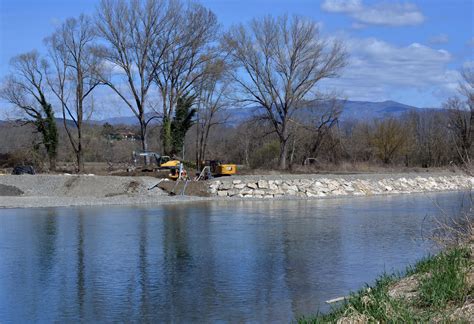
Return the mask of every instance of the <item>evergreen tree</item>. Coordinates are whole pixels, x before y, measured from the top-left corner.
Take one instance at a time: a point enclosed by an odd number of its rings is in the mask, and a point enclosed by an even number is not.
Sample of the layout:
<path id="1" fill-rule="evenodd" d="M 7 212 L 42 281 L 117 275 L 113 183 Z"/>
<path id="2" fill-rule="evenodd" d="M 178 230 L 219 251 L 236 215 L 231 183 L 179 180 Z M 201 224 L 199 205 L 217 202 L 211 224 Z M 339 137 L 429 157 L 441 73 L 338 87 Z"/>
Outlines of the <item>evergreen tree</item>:
<path id="1" fill-rule="evenodd" d="M 186 134 L 193 124 L 193 119 L 196 113 L 196 109 L 191 107 L 194 105 L 195 96 L 183 95 L 178 99 L 174 117 L 172 121 L 165 120 L 162 122 L 168 123 L 171 131 L 171 148 L 170 155 L 176 155 L 181 154 Z"/>

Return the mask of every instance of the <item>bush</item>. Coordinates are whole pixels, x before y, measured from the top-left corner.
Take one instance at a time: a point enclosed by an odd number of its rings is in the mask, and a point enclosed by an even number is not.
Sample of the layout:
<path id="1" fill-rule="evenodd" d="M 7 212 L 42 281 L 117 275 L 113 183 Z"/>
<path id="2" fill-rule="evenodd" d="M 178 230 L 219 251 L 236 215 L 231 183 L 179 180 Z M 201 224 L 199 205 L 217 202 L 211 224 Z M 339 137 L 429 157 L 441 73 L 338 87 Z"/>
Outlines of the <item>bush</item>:
<path id="1" fill-rule="evenodd" d="M 278 162 L 279 154 L 280 150 L 278 141 L 273 141 L 264 145 L 256 150 L 251 154 L 250 165 L 253 168 L 271 168 L 276 166 Z"/>

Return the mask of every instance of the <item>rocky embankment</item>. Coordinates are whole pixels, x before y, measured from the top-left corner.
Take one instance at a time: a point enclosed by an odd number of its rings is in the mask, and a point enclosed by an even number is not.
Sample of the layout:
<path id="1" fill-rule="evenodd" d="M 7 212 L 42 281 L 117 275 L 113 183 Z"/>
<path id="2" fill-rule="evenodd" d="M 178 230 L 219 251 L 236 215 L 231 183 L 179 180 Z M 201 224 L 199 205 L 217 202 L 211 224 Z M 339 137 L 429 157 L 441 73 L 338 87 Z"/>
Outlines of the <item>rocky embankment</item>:
<path id="1" fill-rule="evenodd" d="M 442 174 L 420 174 L 354 175 L 349 176 L 323 175 L 316 175 L 273 177 L 269 176 L 263 177 L 246 177 L 230 179 L 220 179 L 210 182 L 208 191 L 212 195 L 222 197 L 255 198 L 270 198 L 297 197 L 301 198 L 347 196 L 363 196 L 387 194 L 419 193 L 423 192 L 465 190 L 474 187 L 474 178 L 463 174 L 444 173 Z"/>

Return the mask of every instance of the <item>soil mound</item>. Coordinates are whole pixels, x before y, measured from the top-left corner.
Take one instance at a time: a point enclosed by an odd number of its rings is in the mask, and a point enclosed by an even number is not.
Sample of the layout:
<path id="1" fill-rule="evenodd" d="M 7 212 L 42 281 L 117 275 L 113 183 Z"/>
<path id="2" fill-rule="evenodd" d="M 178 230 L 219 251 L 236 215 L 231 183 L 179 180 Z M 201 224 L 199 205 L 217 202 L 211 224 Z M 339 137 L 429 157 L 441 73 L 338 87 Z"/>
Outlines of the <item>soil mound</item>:
<path id="1" fill-rule="evenodd" d="M 24 192 L 16 187 L 14 186 L 0 184 L 0 196 L 19 196 L 23 194 L 24 194 Z"/>

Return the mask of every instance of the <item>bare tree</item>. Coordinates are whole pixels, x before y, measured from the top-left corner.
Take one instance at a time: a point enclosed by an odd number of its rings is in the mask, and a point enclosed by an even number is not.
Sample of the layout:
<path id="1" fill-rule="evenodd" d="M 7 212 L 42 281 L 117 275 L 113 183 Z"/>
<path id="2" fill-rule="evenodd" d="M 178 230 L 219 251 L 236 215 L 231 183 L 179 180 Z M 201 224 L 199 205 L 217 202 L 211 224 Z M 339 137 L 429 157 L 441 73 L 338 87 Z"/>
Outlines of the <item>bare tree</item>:
<path id="1" fill-rule="evenodd" d="M 167 30 L 165 42 L 160 38 L 156 40 L 154 53 L 160 53 L 160 55 L 153 54 L 154 79 L 159 89 L 163 103 L 162 112 L 163 123 L 161 136 L 164 153 L 168 154 L 171 150 L 172 137 L 171 132 L 171 119 L 179 98 L 194 92 L 194 87 L 208 70 L 203 67 L 218 56 L 214 42 L 218 36 L 218 25 L 216 15 L 201 5 L 196 3 L 185 4 L 178 0 L 173 2 L 168 16 L 171 21 L 168 25 L 173 27 Z M 162 51 L 163 45 L 167 41 L 171 45 Z"/>
<path id="2" fill-rule="evenodd" d="M 142 150 L 148 150 L 147 133 L 147 126 L 154 117 L 146 114 L 151 112 L 149 101 L 150 92 L 156 68 L 162 63 L 163 57 L 174 40 L 170 30 L 175 30 L 175 5 L 161 0 L 132 1 L 118 0 L 102 0 L 97 18 L 97 27 L 100 35 L 107 45 L 99 49 L 100 56 L 108 63 L 110 69 L 107 74 L 103 73 L 101 80 L 107 85 L 119 96 L 139 121 Z"/>
<path id="3" fill-rule="evenodd" d="M 265 109 L 267 117 L 271 123 L 279 139 L 280 147 L 279 167 L 284 170 L 287 166 L 288 145 L 290 134 L 288 123 L 295 111 L 301 108 L 320 80 L 336 77 L 341 68 L 346 65 L 346 53 L 340 42 L 329 43 L 320 37 L 317 24 L 313 21 L 306 20 L 296 16 L 290 18 L 283 16 L 278 18 L 268 17 L 253 20 L 248 26 L 240 25 L 232 28 L 224 37 L 224 43 L 235 63 L 242 68 L 233 74 L 233 78 L 238 85 L 244 102 L 248 104 L 257 104 Z"/>
<path id="4" fill-rule="evenodd" d="M 456 145 L 456 149 L 460 158 L 462 163 L 468 166 L 471 164 L 473 142 L 474 140 L 474 68 L 466 68 L 461 71 L 462 80 L 459 86 L 459 92 L 462 98 L 456 96 L 448 99 L 448 101 L 444 104 L 444 108 L 449 110 L 449 123 L 448 127 L 453 135 Z"/>
<path id="5" fill-rule="evenodd" d="M 218 125 L 223 124 L 227 121 L 228 117 L 225 110 L 229 107 L 228 93 L 230 89 L 230 80 L 226 77 L 228 66 L 226 62 L 222 59 L 211 61 L 203 68 L 205 69 L 204 76 L 196 87 L 197 114 L 198 114 L 196 129 L 196 164 L 199 171 L 201 167 L 201 161 L 205 160 L 207 151 L 207 145 L 209 136 L 211 129 Z"/>
<path id="6" fill-rule="evenodd" d="M 306 114 L 297 119 L 305 119 L 300 122 L 297 122 L 298 126 L 306 130 L 304 133 L 309 141 L 306 142 L 302 163 L 308 158 L 317 158 L 319 153 L 320 148 L 323 142 L 328 136 L 331 130 L 338 124 L 339 118 L 342 112 L 343 104 L 334 98 L 328 99 L 321 101 L 316 101 L 305 103 L 308 107 Z"/>
<path id="7" fill-rule="evenodd" d="M 78 172 L 84 172 L 83 145 L 83 122 L 91 116 L 93 104 L 89 99 L 92 92 L 99 84 L 98 73 L 100 66 L 99 62 L 92 49 L 95 36 L 94 29 L 91 19 L 87 16 L 81 15 L 78 19 L 72 18 L 68 19 L 56 29 L 52 36 L 46 39 L 51 59 L 54 64 L 55 76 L 48 81 L 53 92 L 59 100 L 61 105 L 64 125 L 69 141 L 75 153 Z"/>
<path id="8" fill-rule="evenodd" d="M 46 96 L 47 88 L 46 74 L 48 73 L 48 64 L 46 60 L 41 58 L 37 51 L 33 51 L 13 57 L 10 63 L 13 69 L 13 73 L 7 77 L 2 89 L 0 89 L 0 97 L 4 99 L 12 104 L 24 114 L 27 123 L 32 123 L 36 129 L 42 136 L 42 143 L 46 150 L 48 157 L 50 170 L 55 170 L 56 166 L 56 162 L 58 141 L 58 134 L 54 115 L 54 111 Z"/>
<path id="9" fill-rule="evenodd" d="M 388 164 L 392 162 L 397 155 L 403 151 L 404 146 L 408 141 L 406 128 L 400 120 L 391 117 L 384 120 L 376 120 L 374 129 L 370 137 L 370 141 L 375 150 L 376 154 L 384 164 Z"/>

